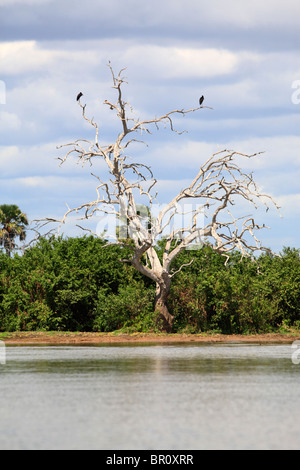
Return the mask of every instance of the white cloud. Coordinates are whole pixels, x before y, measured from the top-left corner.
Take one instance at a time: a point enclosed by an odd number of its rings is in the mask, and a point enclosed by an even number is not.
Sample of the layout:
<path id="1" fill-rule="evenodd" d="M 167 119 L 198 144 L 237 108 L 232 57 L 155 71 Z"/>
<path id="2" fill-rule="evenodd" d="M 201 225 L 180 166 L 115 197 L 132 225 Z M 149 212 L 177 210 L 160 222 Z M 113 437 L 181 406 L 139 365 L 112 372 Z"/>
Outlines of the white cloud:
<path id="1" fill-rule="evenodd" d="M 279 167 L 288 172 L 292 166 L 300 167 L 300 137 L 294 136 L 277 136 L 272 137 L 265 137 L 240 140 L 224 140 L 217 143 L 186 140 L 180 142 L 168 143 L 157 146 L 152 152 L 150 149 L 145 151 L 144 158 L 152 164 L 159 164 L 161 169 L 170 167 L 175 168 L 185 167 L 186 169 L 197 168 L 215 153 L 226 149 L 250 155 L 255 153 L 264 152 L 259 156 L 249 159 L 241 157 L 241 162 L 244 168 L 249 169 L 263 169 L 277 171 Z"/>
<path id="2" fill-rule="evenodd" d="M 0 136 L 3 132 L 4 136 L 7 132 L 12 131 L 19 131 L 21 128 L 22 123 L 21 122 L 20 117 L 15 114 L 7 112 L 6 113 L 5 111 L 0 113 Z"/>
<path id="3" fill-rule="evenodd" d="M 110 41 L 105 40 L 73 42 L 72 48 L 69 43 L 46 43 L 42 45 L 35 40 L 29 41 L 1 42 L 0 55 L 1 74 L 12 74 L 29 73 L 46 71 L 52 75 L 56 75 L 76 73 L 82 75 L 82 68 L 87 67 L 86 72 L 98 64 L 106 62 L 110 59 L 120 62 L 120 67 L 134 67 L 138 76 L 149 74 L 152 77 L 168 79 L 173 78 L 189 78 L 217 76 L 231 73 L 236 67 L 238 63 L 238 56 L 229 50 L 222 49 L 185 47 L 161 46 L 150 44 L 134 45 L 132 40 L 119 41 L 115 40 Z"/>
<path id="4" fill-rule="evenodd" d="M 213 21 L 213 23 L 219 25 L 224 24 L 228 26 L 243 28 L 264 27 L 271 27 L 277 25 L 284 26 L 297 25 L 296 18 L 300 13 L 300 6 L 298 0 L 279 0 L 274 3 L 274 0 L 265 0 L 263 3 L 259 0 L 253 0 L 245 2 L 241 2 L 238 0 L 215 0 L 207 4 L 205 9 L 203 9 L 203 2 L 199 2 L 197 9 L 198 16 L 203 10 L 203 14 L 206 21 Z M 189 0 L 184 3 L 184 8 L 187 9 L 192 0 Z M 194 11 L 194 17 L 197 16 Z M 230 29 L 227 33 L 230 34 Z"/>
<path id="5" fill-rule="evenodd" d="M 33 72 L 38 70 L 42 70 L 49 61 L 52 61 L 54 57 L 53 51 L 42 51 L 37 45 L 36 41 L 18 41 L 14 42 L 7 42 L 1 43 L 0 56 L 1 74 L 18 74 L 26 72 Z"/>
<path id="6" fill-rule="evenodd" d="M 91 176 L 84 175 L 80 176 L 67 176 L 62 174 L 50 176 L 45 175 L 39 176 L 31 176 L 5 179 L 1 179 L 0 201 L 15 201 L 21 207 L 28 213 L 28 217 L 31 218 L 33 213 L 37 214 L 40 213 L 40 217 L 47 217 L 49 212 L 60 212 L 62 216 L 67 209 L 67 205 L 72 208 L 84 203 L 96 199 L 96 185 Z M 47 212 L 44 211 L 47 206 Z"/>
<path id="7" fill-rule="evenodd" d="M 276 200 L 279 205 L 281 208 L 281 212 L 284 218 L 285 217 L 297 217 L 299 221 L 300 213 L 300 193 L 296 193 L 294 194 L 290 194 L 278 196 Z"/>
<path id="8" fill-rule="evenodd" d="M 71 158 L 60 167 L 57 158 L 63 156 L 69 149 L 66 147 L 62 149 L 57 149 L 55 143 L 47 143 L 47 144 L 31 146 L 0 146 L 0 174 L 1 178 L 7 178 L 22 177 L 26 178 L 37 177 L 36 182 L 40 181 L 39 177 L 59 178 L 65 176 L 77 178 L 84 177 L 82 176 L 91 178 L 91 172 L 97 173 L 103 171 L 104 163 L 102 159 L 93 160 L 93 167 L 88 164 L 83 167 L 75 163 L 78 161 Z M 91 184 L 95 183 L 93 179 Z"/>
<path id="9" fill-rule="evenodd" d="M 273 0 L 244 2 L 216 0 L 206 4 L 192 0 L 170 0 L 145 3 L 129 0 L 129 4 L 116 0 L 99 6 L 99 0 L 88 0 L 86 4 L 75 0 L 0 0 L 4 12 L 2 36 L 13 41 L 0 43 L 0 78 L 6 87 L 6 104 L 0 108 L 0 154 L 1 200 L 9 195 L 32 211 L 45 213 L 45 205 L 56 209 L 60 201 L 78 199 L 79 204 L 95 185 L 89 174 L 91 170 L 100 175 L 103 167 L 83 169 L 71 162 L 60 168 L 55 157 L 62 155 L 55 146 L 79 138 L 93 138 L 94 132 L 83 119 L 75 97 L 79 91 L 83 91 L 88 113 L 100 126 L 100 139 L 114 141 L 119 129 L 113 112 L 103 105 L 104 99 L 116 99 L 109 70 L 106 65 L 110 58 L 116 74 L 123 66 L 128 82 L 124 87 L 124 99 L 130 101 L 141 120 L 172 110 L 197 106 L 200 93 L 205 95 L 205 104 L 214 108 L 174 119 L 174 125 L 178 130 L 187 129 L 189 133 L 179 137 L 161 126 L 160 132 L 142 136 L 149 144 L 149 148 L 141 146 L 133 151 L 132 156 L 142 163 L 150 163 L 154 174 L 160 179 L 158 185 L 160 202 L 168 202 L 171 196 L 189 183 L 202 163 L 216 151 L 228 148 L 247 153 L 266 151 L 261 157 L 240 160 L 244 168 L 254 173 L 263 189 L 289 208 L 289 218 L 294 218 L 290 204 L 299 205 L 298 188 L 300 157 L 299 110 L 291 101 L 293 81 L 300 79 L 297 45 L 292 36 L 298 25 L 300 5 L 296 0 L 279 1 L 274 4 Z M 16 38 L 36 38 L 32 40 L 21 41 Z M 48 194 L 42 201 L 39 194 Z"/>
<path id="10" fill-rule="evenodd" d="M 70 74 L 80 72 L 86 66 L 91 67 L 97 63 L 99 59 L 96 49 L 80 50 L 71 50 L 62 48 L 58 45 L 56 47 L 43 47 L 35 40 L 26 41 L 2 42 L 0 50 L 0 60 L 1 74 L 17 75 L 27 73 L 33 74 L 39 72 L 45 72 L 59 76 L 62 70 Z"/>
<path id="11" fill-rule="evenodd" d="M 288 172 L 292 166 L 300 167 L 300 137 L 291 135 L 286 135 L 284 136 L 279 136 L 261 137 L 242 140 L 229 141 L 225 144 L 238 151 L 250 154 L 258 152 L 264 152 L 262 156 L 246 161 L 245 166 L 247 168 L 260 168 L 272 171 L 282 168 L 282 172 Z"/>
<path id="12" fill-rule="evenodd" d="M 179 173 L 182 168 L 189 169 L 195 169 L 196 172 L 200 167 L 200 165 L 204 163 L 211 155 L 219 150 L 217 145 L 213 143 L 201 142 L 187 140 L 185 141 L 171 143 L 171 142 L 161 145 L 152 150 L 146 150 L 142 161 L 148 161 L 153 169 L 155 176 L 155 168 L 162 170 L 164 169 L 168 171 L 172 170 Z"/>
<path id="13" fill-rule="evenodd" d="M 297 198 L 293 200 L 293 194 L 298 194 L 300 174 L 300 137 L 292 136 L 282 136 L 284 137 L 256 138 L 244 140 L 223 142 L 218 145 L 213 143 L 190 141 L 184 141 L 180 144 L 176 143 L 168 143 L 151 151 L 143 156 L 143 160 L 150 163 L 154 176 L 161 175 L 158 186 L 159 190 L 159 200 L 166 202 L 181 189 L 189 184 L 196 175 L 200 168 L 214 153 L 226 149 L 250 155 L 261 151 L 265 152 L 250 159 L 237 155 L 235 162 L 246 172 L 254 172 L 254 179 L 262 192 L 271 195 L 277 203 L 284 208 L 285 214 L 287 201 L 291 204 L 297 204 Z M 168 174 L 174 180 L 165 180 Z"/>
<path id="14" fill-rule="evenodd" d="M 167 47 L 152 45 L 141 45 L 139 46 L 129 47 L 125 52 L 123 56 L 124 63 L 134 63 L 138 64 L 138 74 L 143 73 L 150 73 L 153 77 L 153 70 L 158 77 L 166 79 L 175 78 L 190 78 L 216 76 L 231 73 L 235 67 L 237 63 L 236 55 L 227 50 L 171 47 Z"/>
<path id="15" fill-rule="evenodd" d="M 9 6 L 21 4 L 24 5 L 24 4 L 29 5 L 38 5 L 50 3 L 50 2 L 53 3 L 53 0 L 0 0 L 0 6 Z"/>
<path id="16" fill-rule="evenodd" d="M 96 196 L 95 185 L 93 185 L 94 181 L 86 176 L 78 177 L 68 177 L 60 175 L 48 176 L 42 175 L 44 176 L 31 176 L 13 179 L 14 183 L 24 188 L 24 190 L 29 189 L 39 190 L 41 198 L 45 197 L 45 198 L 49 197 L 49 194 L 53 195 L 57 198 L 64 197 L 63 200 L 72 199 L 79 196 L 83 198 L 82 194 L 93 192 Z"/>
<path id="17" fill-rule="evenodd" d="M 16 146 L 0 146 L 0 174 L 2 178 L 9 178 L 18 176 L 42 174 L 57 171 L 58 163 L 54 158 L 56 152 L 54 144 L 46 144 L 40 146 L 36 145 L 31 147 L 25 146 L 20 147 Z"/>

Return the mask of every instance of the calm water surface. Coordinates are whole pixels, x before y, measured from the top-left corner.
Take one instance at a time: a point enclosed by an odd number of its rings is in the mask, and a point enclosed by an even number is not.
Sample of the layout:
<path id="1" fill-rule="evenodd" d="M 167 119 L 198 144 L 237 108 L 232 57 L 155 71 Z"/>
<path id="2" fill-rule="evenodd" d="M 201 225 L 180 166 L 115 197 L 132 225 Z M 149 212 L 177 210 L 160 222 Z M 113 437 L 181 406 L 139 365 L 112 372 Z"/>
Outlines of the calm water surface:
<path id="1" fill-rule="evenodd" d="M 293 351 L 290 345 L 196 345 L 84 346 L 6 346 L 6 365 L 0 365 L 0 449 L 156 449 L 300 449 L 300 365 L 293 364 L 291 357 Z"/>

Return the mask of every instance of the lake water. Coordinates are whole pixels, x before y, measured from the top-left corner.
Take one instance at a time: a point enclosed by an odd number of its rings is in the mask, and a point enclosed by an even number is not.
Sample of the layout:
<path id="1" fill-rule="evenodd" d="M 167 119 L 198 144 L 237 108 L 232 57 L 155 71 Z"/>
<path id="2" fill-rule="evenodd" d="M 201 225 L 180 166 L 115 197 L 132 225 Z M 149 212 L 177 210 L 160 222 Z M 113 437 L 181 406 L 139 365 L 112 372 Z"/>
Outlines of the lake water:
<path id="1" fill-rule="evenodd" d="M 132 449 L 136 450 L 247 449 L 300 449 L 300 365 L 292 363 L 292 345 L 246 345 L 240 344 L 196 345 L 144 345 L 61 346 L 6 346 L 6 364 L 0 366 L 0 449 L 94 449 L 117 450 Z"/>

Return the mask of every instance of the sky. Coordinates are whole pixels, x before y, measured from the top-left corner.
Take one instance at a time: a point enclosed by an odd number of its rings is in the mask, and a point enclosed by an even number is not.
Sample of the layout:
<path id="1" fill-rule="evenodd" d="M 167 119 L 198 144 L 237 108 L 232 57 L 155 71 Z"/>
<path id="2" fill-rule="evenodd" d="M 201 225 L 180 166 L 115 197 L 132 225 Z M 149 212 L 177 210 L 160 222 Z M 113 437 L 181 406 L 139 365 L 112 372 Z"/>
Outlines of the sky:
<path id="1" fill-rule="evenodd" d="M 115 72 L 125 67 L 124 98 L 131 103 L 136 115 L 142 119 L 150 119 L 175 109 L 189 109 L 198 106 L 199 97 L 204 94 L 206 108 L 175 119 L 176 129 L 188 131 L 180 135 L 162 127 L 147 137 L 147 146 L 135 147 L 133 151 L 135 160 L 149 165 L 158 181 L 158 202 L 164 205 L 194 177 L 201 166 L 213 153 L 227 148 L 247 154 L 265 152 L 253 159 L 241 161 L 242 169 L 251 172 L 262 191 L 272 196 L 281 208 L 280 214 L 274 209 L 257 213 L 257 218 L 271 228 L 260 232 L 259 237 L 264 245 L 279 253 L 284 246 L 299 248 L 300 216 L 300 32 L 299 24 L 300 6 L 299 0 L 246 0 L 242 2 L 237 0 L 154 0 L 150 2 L 113 0 L 0 0 L 0 204 L 17 204 L 30 220 L 48 217 L 61 218 L 66 210 L 95 198 L 95 179 L 90 172 L 106 175 L 103 162 L 96 163 L 94 167 L 82 167 L 72 160 L 60 167 L 58 158 L 64 155 L 57 147 L 80 138 L 93 139 L 92 129 L 83 119 L 75 96 L 81 91 L 87 112 L 99 125 L 101 142 L 112 142 L 120 131 L 118 120 L 103 103 L 105 99 L 112 100 L 116 98 L 108 65 L 109 60 Z M 69 233 L 83 235 L 73 224 Z"/>

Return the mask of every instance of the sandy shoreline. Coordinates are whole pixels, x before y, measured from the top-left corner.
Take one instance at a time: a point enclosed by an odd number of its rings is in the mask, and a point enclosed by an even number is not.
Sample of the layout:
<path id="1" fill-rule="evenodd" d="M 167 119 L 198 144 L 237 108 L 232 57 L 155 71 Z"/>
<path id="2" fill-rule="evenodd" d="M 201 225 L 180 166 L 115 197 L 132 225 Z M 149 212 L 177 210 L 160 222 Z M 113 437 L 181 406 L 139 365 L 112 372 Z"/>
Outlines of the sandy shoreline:
<path id="1" fill-rule="evenodd" d="M 0 340 L 4 342 L 8 345 L 43 345 L 47 344 L 52 345 L 90 345 L 119 343 L 211 343 L 257 343 L 262 344 L 287 343 L 291 343 L 296 340 L 300 340 L 300 333 L 290 334 L 272 333 L 268 334 L 248 335 L 226 335 L 218 334 L 214 335 L 204 334 L 166 334 L 144 333 L 123 334 L 109 333 L 77 332 L 14 332 L 12 333 L 0 333 Z"/>

